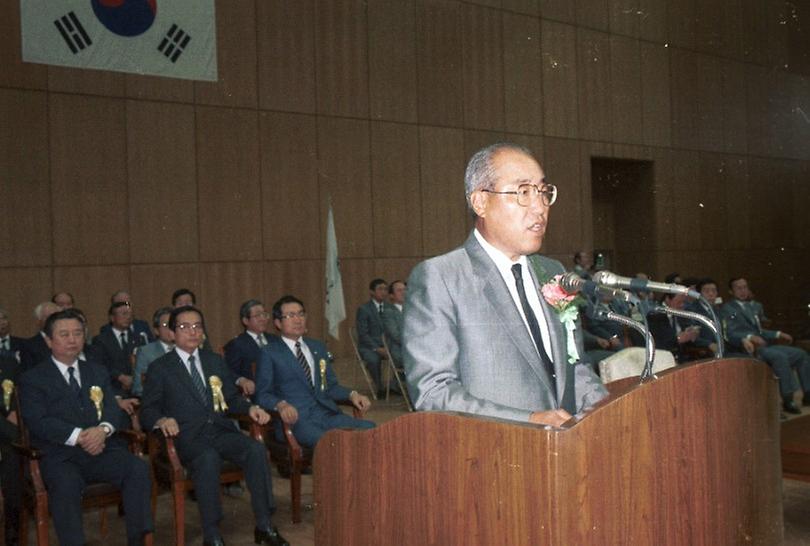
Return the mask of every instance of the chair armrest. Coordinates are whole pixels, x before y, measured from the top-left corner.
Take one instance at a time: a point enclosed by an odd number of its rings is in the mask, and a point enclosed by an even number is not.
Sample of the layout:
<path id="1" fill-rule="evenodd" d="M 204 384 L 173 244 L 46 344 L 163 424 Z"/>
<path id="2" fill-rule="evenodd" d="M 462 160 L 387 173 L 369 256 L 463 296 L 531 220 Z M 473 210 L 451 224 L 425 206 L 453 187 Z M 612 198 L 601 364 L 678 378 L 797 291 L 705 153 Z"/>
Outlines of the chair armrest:
<path id="1" fill-rule="evenodd" d="M 11 445 L 21 456 L 31 460 L 39 460 L 42 456 L 39 450 L 23 444 L 16 442 L 12 442 Z"/>
<path id="2" fill-rule="evenodd" d="M 115 432 L 125 438 L 128 442 L 130 450 L 134 455 L 142 455 L 144 452 L 144 447 L 146 443 L 146 435 L 142 432 L 130 429 L 120 429 Z"/>
<path id="3" fill-rule="evenodd" d="M 161 445 L 166 447 L 164 447 L 167 458 L 171 467 L 172 481 L 176 483 L 185 479 L 184 470 L 176 450 L 173 437 L 168 437 L 164 435 L 160 429 L 155 429 L 150 433 L 149 448 L 149 453 L 150 459 L 156 459 L 161 451 Z"/>
<path id="4" fill-rule="evenodd" d="M 303 457 L 303 449 L 293 434 L 291 426 L 283 421 L 280 414 L 277 410 L 269 410 L 272 420 L 281 423 L 283 434 L 286 442 L 290 448 L 292 459 L 300 461 Z"/>

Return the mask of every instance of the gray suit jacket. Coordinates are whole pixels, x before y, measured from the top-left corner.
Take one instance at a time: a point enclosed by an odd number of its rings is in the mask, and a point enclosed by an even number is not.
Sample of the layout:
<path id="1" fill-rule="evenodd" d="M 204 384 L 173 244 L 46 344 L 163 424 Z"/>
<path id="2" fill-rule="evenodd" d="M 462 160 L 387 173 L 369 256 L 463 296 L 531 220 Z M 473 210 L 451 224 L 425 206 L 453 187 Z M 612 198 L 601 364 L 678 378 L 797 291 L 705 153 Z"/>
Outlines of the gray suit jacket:
<path id="1" fill-rule="evenodd" d="M 542 364 L 530 335 L 500 273 L 472 233 L 463 246 L 447 254 L 427 260 L 416 267 L 410 275 L 404 315 L 403 354 L 406 375 L 418 409 L 459 411 L 514 420 L 527 421 L 533 411 L 545 411 L 558 408 L 565 390 L 567 377 L 573 378 L 576 412 L 584 411 L 608 393 L 588 364 L 567 364 L 564 328 L 553 309 L 540 299 L 550 332 L 552 359 L 556 370 L 558 399 L 554 398 L 549 375 Z M 559 262 L 538 255 L 535 262 L 551 276 L 564 271 Z M 540 285 L 533 269 L 531 273 L 535 286 Z M 565 368 L 574 366 L 573 374 Z"/>
<path id="2" fill-rule="evenodd" d="M 394 304 L 386 304 L 382 314 L 382 319 L 387 342 L 392 356 L 397 366 L 402 366 L 402 332 L 404 319 L 403 314 Z"/>
<path id="3" fill-rule="evenodd" d="M 133 372 L 133 381 L 132 394 L 139 397 L 143 394 L 143 385 L 141 379 L 141 375 L 147 373 L 149 365 L 155 360 L 166 354 L 160 341 L 157 340 L 141 347 L 137 349 L 135 368 Z"/>

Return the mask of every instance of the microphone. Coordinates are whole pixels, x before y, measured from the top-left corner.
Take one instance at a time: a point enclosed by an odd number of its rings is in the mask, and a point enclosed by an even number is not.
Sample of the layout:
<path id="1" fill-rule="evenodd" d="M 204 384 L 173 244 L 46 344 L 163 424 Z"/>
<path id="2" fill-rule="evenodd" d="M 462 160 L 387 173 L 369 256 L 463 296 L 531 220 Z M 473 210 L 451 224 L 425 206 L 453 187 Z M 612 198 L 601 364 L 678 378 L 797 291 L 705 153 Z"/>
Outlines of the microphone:
<path id="1" fill-rule="evenodd" d="M 684 286 L 676 284 L 663 283 L 634 278 L 622 277 L 608 271 L 599 271 L 593 276 L 594 283 L 613 288 L 621 288 L 633 291 L 650 291 L 671 294 L 683 294 L 696 299 L 700 297 L 699 293 Z"/>
<path id="2" fill-rule="evenodd" d="M 574 272 L 567 272 L 561 278 L 559 284 L 566 292 L 571 293 L 581 292 L 586 295 L 591 297 L 600 298 L 604 296 L 609 296 L 613 298 L 628 302 L 632 301 L 634 296 L 620 289 L 615 289 L 600 285 L 593 281 L 583 279 L 579 275 Z"/>

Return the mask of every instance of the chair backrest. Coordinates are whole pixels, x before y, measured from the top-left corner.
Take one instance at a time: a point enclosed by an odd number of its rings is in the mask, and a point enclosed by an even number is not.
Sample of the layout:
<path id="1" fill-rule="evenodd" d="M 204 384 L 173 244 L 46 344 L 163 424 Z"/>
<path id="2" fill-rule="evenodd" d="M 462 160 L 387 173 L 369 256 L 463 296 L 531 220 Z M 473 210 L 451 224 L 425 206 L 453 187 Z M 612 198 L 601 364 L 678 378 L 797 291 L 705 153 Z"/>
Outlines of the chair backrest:
<path id="1" fill-rule="evenodd" d="M 402 368 L 401 364 L 394 359 L 390 350 L 389 345 L 387 341 L 387 334 L 383 334 L 382 337 L 383 346 L 386 353 L 387 359 L 394 364 L 396 368 L 400 369 Z"/>
<path id="2" fill-rule="evenodd" d="M 358 344 L 358 338 L 357 331 L 355 326 L 350 326 L 349 330 L 350 336 L 351 341 L 355 355 L 358 360 L 362 361 L 359 351 Z"/>
<path id="3" fill-rule="evenodd" d="M 645 349 L 638 347 L 630 347 L 622 350 L 599 362 L 599 368 L 600 376 L 605 384 L 607 383 L 628 377 L 636 376 L 640 376 L 645 366 Z M 675 366 L 675 361 L 674 356 L 670 352 L 662 350 L 656 350 L 653 365 L 653 372 L 656 373 Z"/>

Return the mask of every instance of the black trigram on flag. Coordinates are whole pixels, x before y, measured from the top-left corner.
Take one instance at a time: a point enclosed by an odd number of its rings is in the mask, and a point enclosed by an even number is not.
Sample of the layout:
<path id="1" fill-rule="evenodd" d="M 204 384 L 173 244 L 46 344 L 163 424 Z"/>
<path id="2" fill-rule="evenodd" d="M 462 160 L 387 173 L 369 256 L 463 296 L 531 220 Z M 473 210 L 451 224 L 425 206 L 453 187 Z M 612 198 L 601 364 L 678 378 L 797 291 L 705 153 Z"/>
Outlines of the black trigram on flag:
<path id="1" fill-rule="evenodd" d="M 88 46 L 92 44 L 92 41 L 73 11 L 54 21 L 54 24 L 73 54 L 77 54 L 80 50 L 84 50 Z"/>
<path id="2" fill-rule="evenodd" d="M 191 39 L 189 35 L 175 24 L 173 24 L 157 48 L 162 53 L 174 64 L 184 51 Z"/>

